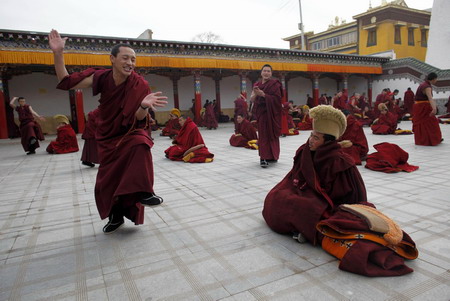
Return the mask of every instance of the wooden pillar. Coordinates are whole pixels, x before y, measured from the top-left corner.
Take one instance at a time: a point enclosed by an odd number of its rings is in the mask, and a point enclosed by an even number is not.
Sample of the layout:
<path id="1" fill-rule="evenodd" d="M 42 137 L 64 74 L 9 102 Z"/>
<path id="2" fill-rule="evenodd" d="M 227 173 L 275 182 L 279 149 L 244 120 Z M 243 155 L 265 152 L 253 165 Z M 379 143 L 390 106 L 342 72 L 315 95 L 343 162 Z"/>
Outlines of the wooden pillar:
<path id="1" fill-rule="evenodd" d="M 216 100 L 216 105 L 215 109 L 216 115 L 218 114 L 217 118 L 220 117 L 221 107 L 220 87 L 220 83 L 221 77 L 219 76 L 215 76 L 217 77 L 214 77 L 215 84 Z"/>
<path id="2" fill-rule="evenodd" d="M 69 90 L 69 94 L 71 113 L 72 124 L 71 124 L 73 128 L 76 133 L 83 133 L 85 126 L 85 116 L 84 111 L 83 96 L 82 91 L 81 89 L 77 89 L 75 90 Z"/>
<path id="3" fill-rule="evenodd" d="M 199 71 L 194 71 L 193 73 L 194 77 L 195 101 L 195 107 L 194 122 L 199 125 L 200 119 L 200 113 L 202 105 L 201 102 L 201 72 Z"/>
<path id="4" fill-rule="evenodd" d="M 7 122 L 6 107 L 7 105 L 5 97 L 3 91 L 3 83 L 1 79 L 0 80 L 0 139 L 4 139 L 8 138 L 8 131 Z"/>
<path id="5" fill-rule="evenodd" d="M 286 74 L 282 72 L 281 74 L 280 72 L 280 78 L 282 86 L 282 94 L 283 92 L 282 99 L 282 103 L 284 103 L 288 102 L 287 90 L 286 79 Z"/>
<path id="6" fill-rule="evenodd" d="M 372 108 L 372 78 L 369 74 L 368 79 L 368 88 L 367 95 L 368 99 L 369 107 Z"/>
<path id="7" fill-rule="evenodd" d="M 179 77 L 175 76 L 171 77 L 173 85 L 174 103 L 174 107 L 178 109 L 179 109 L 179 100 L 178 87 L 178 83 Z"/>
<path id="8" fill-rule="evenodd" d="M 344 74 L 342 75 L 343 85 L 343 91 L 347 96 L 348 94 L 348 74 Z"/>
<path id="9" fill-rule="evenodd" d="M 2 83 L 2 88 L 1 89 L 3 93 L 5 114 L 8 134 L 9 139 L 10 138 L 15 138 L 20 137 L 20 133 L 19 128 L 15 122 L 14 115 L 14 110 L 9 106 L 10 98 L 9 92 L 8 81 L 12 78 L 3 72 L 2 75 L 1 79 Z"/>

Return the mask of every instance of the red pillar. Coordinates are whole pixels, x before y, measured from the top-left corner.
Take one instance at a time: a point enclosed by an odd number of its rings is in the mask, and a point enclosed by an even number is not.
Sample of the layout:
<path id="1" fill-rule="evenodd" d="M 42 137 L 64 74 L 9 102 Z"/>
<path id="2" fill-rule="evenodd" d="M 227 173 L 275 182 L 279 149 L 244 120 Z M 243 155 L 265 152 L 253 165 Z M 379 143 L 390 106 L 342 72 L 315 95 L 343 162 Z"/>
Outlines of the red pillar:
<path id="1" fill-rule="evenodd" d="M 317 74 L 313 74 L 312 77 L 312 84 L 313 82 L 312 89 L 312 94 L 314 107 L 317 106 L 318 106 L 319 100 L 319 75 Z"/>
<path id="2" fill-rule="evenodd" d="M 342 78 L 343 80 L 343 91 L 348 97 L 348 76 L 347 74 L 343 74 Z"/>
<path id="3" fill-rule="evenodd" d="M 368 99 L 369 107 L 372 108 L 372 79 L 369 75 L 368 80 L 368 90 L 367 95 Z"/>
<path id="4" fill-rule="evenodd" d="M 283 92 L 282 99 L 282 103 L 286 103 L 288 101 L 287 94 L 286 83 L 285 74 L 283 73 L 280 74 L 282 86 L 282 94 Z"/>
<path id="5" fill-rule="evenodd" d="M 215 83 L 216 101 L 216 107 L 215 109 L 219 114 L 220 117 L 221 107 L 220 90 L 220 78 L 216 77 L 215 79 Z"/>
<path id="6" fill-rule="evenodd" d="M 248 74 L 245 72 L 241 72 L 239 73 L 240 77 L 240 92 L 246 99 L 247 97 L 247 90 L 246 86 L 247 80 L 246 75 Z"/>
<path id="7" fill-rule="evenodd" d="M 6 113 L 6 104 L 4 95 L 1 82 L 0 80 L 0 139 L 4 139 L 8 138 L 7 118 Z"/>
<path id="8" fill-rule="evenodd" d="M 179 78 L 177 77 L 172 77 L 173 88 L 174 98 L 174 107 L 178 109 L 179 109 L 179 101 L 178 86 L 178 82 Z"/>
<path id="9" fill-rule="evenodd" d="M 194 122 L 197 124 L 199 124 L 200 120 L 200 113 L 202 105 L 201 104 L 201 75 L 200 71 L 196 71 L 192 74 L 194 74 L 194 79 L 195 99 L 195 111 Z"/>
<path id="10" fill-rule="evenodd" d="M 85 126 L 85 117 L 84 113 L 83 96 L 82 91 L 81 89 L 77 89 L 75 90 L 70 90 L 69 93 L 71 111 L 72 127 L 73 127 L 75 132 L 78 133 L 83 133 Z"/>

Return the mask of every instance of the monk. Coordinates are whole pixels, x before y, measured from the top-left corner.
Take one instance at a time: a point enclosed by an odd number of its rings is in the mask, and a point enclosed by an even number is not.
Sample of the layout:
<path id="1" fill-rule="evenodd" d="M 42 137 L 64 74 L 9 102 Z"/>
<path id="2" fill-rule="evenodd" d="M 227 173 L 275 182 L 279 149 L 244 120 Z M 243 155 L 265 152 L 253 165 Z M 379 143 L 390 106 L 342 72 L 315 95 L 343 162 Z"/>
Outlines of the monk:
<path id="1" fill-rule="evenodd" d="M 370 109 L 369 106 L 365 106 L 363 111 L 361 115 L 357 114 L 354 115 L 363 126 L 370 126 L 376 118 L 375 119 L 373 110 Z"/>
<path id="2" fill-rule="evenodd" d="M 312 130 L 312 121 L 309 114 L 309 108 L 306 104 L 302 107 L 302 111 L 301 120 L 297 125 L 298 130 L 302 131 L 303 130 Z"/>
<path id="3" fill-rule="evenodd" d="M 379 171 L 387 173 L 394 173 L 402 171 L 408 172 L 412 172 L 420 168 L 419 167 L 408 163 L 409 154 L 397 145 L 385 142 L 377 144 L 373 146 L 377 151 L 377 152 L 367 155 L 367 162 L 365 166 L 367 168 L 375 171 Z"/>
<path id="4" fill-rule="evenodd" d="M 324 105 L 311 109 L 311 116 L 313 120 L 313 130 L 308 141 L 298 149 L 294 158 L 293 169 L 268 194 L 264 202 L 263 217 L 270 228 L 274 231 L 281 234 L 290 234 L 299 242 L 303 243 L 307 241 L 314 245 L 320 244 L 323 249 L 342 260 L 339 268 L 356 273 L 371 276 L 389 276 L 406 274 L 413 271 L 404 265 L 403 259 L 390 249 L 371 241 L 354 241 L 344 244 L 350 251 L 333 252 L 336 248 L 333 244 L 337 240 L 328 238 L 333 233 L 324 229 L 341 230 L 345 233 L 351 233 L 355 230 L 351 224 L 357 225 L 358 234 L 362 232 L 366 234 L 371 232 L 366 224 L 356 216 L 348 216 L 341 213 L 343 205 L 349 206 L 362 205 L 373 208 L 372 204 L 368 203 L 364 182 L 352 158 L 345 154 L 336 140 L 344 133 L 346 126 L 346 119 L 343 113 L 333 107 Z M 411 259 L 417 257 L 417 251 L 412 241 L 406 233 L 400 243 L 409 244 L 411 252 Z M 374 238 L 378 237 L 377 233 L 373 233 Z"/>
<path id="5" fill-rule="evenodd" d="M 231 137 L 229 141 L 231 146 L 238 147 L 243 147 L 253 149 L 258 149 L 258 143 L 257 139 L 258 139 L 256 130 L 249 121 L 242 116 L 243 115 L 238 114 L 236 118 L 237 123 L 237 127 L 234 134 Z"/>
<path id="6" fill-rule="evenodd" d="M 432 85 L 437 82 L 437 74 L 433 72 L 428 75 L 428 76 L 426 81 L 419 85 L 415 97 L 415 103 L 413 109 L 413 128 L 415 143 L 416 145 L 433 146 L 440 144 L 443 141 L 438 119 L 436 117 L 437 109 L 436 102 L 433 98 L 432 89 Z"/>
<path id="7" fill-rule="evenodd" d="M 404 94 L 404 105 L 405 113 L 412 114 L 415 97 L 415 95 L 413 91 L 412 91 L 410 87 L 408 87 Z"/>
<path id="8" fill-rule="evenodd" d="M 84 132 L 83 133 L 81 138 L 85 140 L 82 152 L 81 160 L 83 165 L 93 167 L 100 162 L 98 156 L 97 143 L 95 138 L 95 134 L 97 127 L 97 123 L 99 110 L 98 108 L 88 113 L 88 116 Z"/>
<path id="9" fill-rule="evenodd" d="M 179 118 L 181 114 L 180 110 L 176 108 L 173 108 L 169 114 L 169 119 L 167 122 L 160 135 L 163 136 L 168 136 L 172 138 L 178 134 L 180 129 L 181 129 L 181 126 L 179 122 Z"/>
<path id="10" fill-rule="evenodd" d="M 345 93 L 341 91 L 339 91 L 334 97 L 331 105 L 335 108 L 342 110 L 346 109 L 347 99 L 347 97 Z"/>
<path id="11" fill-rule="evenodd" d="M 270 162 L 277 162 L 280 152 L 280 145 L 279 138 L 281 134 L 281 123 L 282 105 L 281 101 L 282 97 L 282 86 L 280 81 L 272 78 L 272 67 L 266 63 L 261 70 L 261 75 L 262 79 L 256 83 L 253 88 L 250 100 L 255 103 L 255 113 L 258 126 L 259 146 L 260 166 L 264 168 L 268 167 Z"/>
<path id="12" fill-rule="evenodd" d="M 207 147 L 195 122 L 190 118 L 183 115 L 179 119 L 181 126 L 179 133 L 174 139 L 171 146 L 165 150 L 165 157 L 173 161 L 183 161 L 187 163 L 209 163 L 213 161 L 214 154 L 210 153 Z"/>
<path id="13" fill-rule="evenodd" d="M 67 38 L 62 38 L 56 30 L 52 30 L 49 36 L 49 44 L 54 56 L 56 75 L 60 81 L 57 87 L 64 90 L 92 87 L 94 95 L 101 93 L 96 137 L 100 162 L 95 187 L 95 196 L 97 208 L 102 219 L 109 218 L 108 223 L 102 228 L 105 234 L 111 234 L 124 224 L 124 216 L 137 224 L 142 224 L 144 220 L 144 206 L 160 205 L 164 200 L 160 197 L 155 195 L 153 188 L 153 163 L 150 149 L 154 143 L 148 134 L 149 110 L 164 106 L 167 98 L 161 92 L 151 93 L 148 82 L 134 71 L 136 64 L 136 54 L 129 44 L 117 44 L 112 48 L 110 58 L 112 69 L 97 69 L 91 68 L 81 72 L 69 75 L 64 62 L 64 49 Z"/>
<path id="14" fill-rule="evenodd" d="M 343 152 L 347 154 L 352 157 L 356 165 L 361 165 L 365 159 L 367 155 L 368 151 L 368 145 L 366 137 L 361 123 L 353 115 L 349 114 L 347 116 L 347 127 L 345 131 L 338 141 L 343 149 Z"/>
<path id="15" fill-rule="evenodd" d="M 375 117 L 378 118 L 379 114 L 380 116 L 380 112 L 378 109 L 379 104 L 384 103 L 386 103 L 386 98 L 388 93 L 388 89 L 384 88 L 381 93 L 377 95 L 375 103 L 373 108 Z"/>
<path id="16" fill-rule="evenodd" d="M 210 102 L 209 102 L 205 104 L 204 124 L 204 125 L 207 129 L 211 130 L 212 129 L 217 129 L 218 125 L 218 122 L 216 118 L 213 104 Z"/>
<path id="17" fill-rule="evenodd" d="M 40 125 L 35 121 L 34 116 L 42 121 L 45 121 L 45 118 L 41 116 L 32 109 L 32 107 L 27 104 L 24 97 L 14 97 L 10 102 L 10 107 L 18 113 L 20 125 L 19 127 L 21 138 L 21 143 L 25 152 L 29 155 L 36 154 L 35 150 L 40 147 L 38 140 L 42 141 L 45 139 L 42 133 Z M 16 100 L 18 100 L 18 106 L 14 105 Z"/>
<path id="18" fill-rule="evenodd" d="M 380 103 L 377 109 L 381 112 L 380 113 L 379 117 L 373 121 L 373 123 L 371 127 L 373 134 L 379 134 L 383 135 L 390 134 L 394 134 L 397 127 L 397 119 L 396 115 L 395 115 L 390 112 L 389 112 L 387 107 L 384 103 Z"/>
<path id="19" fill-rule="evenodd" d="M 55 115 L 54 118 L 57 124 L 57 137 L 55 141 L 51 141 L 46 150 L 49 154 L 62 154 L 74 152 L 78 152 L 79 150 L 78 143 L 75 131 L 72 128 L 68 119 L 65 115 Z"/>
<path id="20" fill-rule="evenodd" d="M 234 101 L 234 118 L 235 128 L 236 130 L 238 126 L 237 117 L 239 115 L 243 116 L 243 118 L 247 119 L 248 113 L 248 106 L 246 101 L 246 97 L 242 94 L 240 94 L 238 98 Z"/>
<path id="21" fill-rule="evenodd" d="M 318 101 L 318 104 L 321 105 L 326 105 L 328 104 L 328 100 L 327 99 L 326 94 L 321 94 L 321 96 Z"/>

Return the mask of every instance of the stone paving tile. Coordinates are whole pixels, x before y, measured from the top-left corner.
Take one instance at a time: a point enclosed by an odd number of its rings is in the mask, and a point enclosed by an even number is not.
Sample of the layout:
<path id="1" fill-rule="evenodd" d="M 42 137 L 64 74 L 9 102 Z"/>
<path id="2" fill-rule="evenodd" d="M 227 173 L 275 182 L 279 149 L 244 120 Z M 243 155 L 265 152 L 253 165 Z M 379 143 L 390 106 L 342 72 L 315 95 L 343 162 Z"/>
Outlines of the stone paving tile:
<path id="1" fill-rule="evenodd" d="M 297 243 L 289 237 L 274 233 L 266 225 L 261 215 L 264 199 L 270 189 L 281 180 L 290 169 L 296 149 L 308 139 L 309 131 L 302 132 L 299 136 L 281 138 L 281 154 L 279 162 L 264 170 L 258 166 L 257 151 L 231 147 L 227 142 L 233 130 L 233 124 L 221 124 L 218 130 L 201 130 L 206 144 L 215 156 L 214 162 L 209 164 L 188 164 L 166 160 L 163 151 L 170 146 L 170 139 L 154 133 L 155 145 L 152 151 L 155 171 L 155 191 L 165 199 L 163 205 L 145 210 L 145 225 L 135 226 L 129 222 L 116 233 L 107 236 L 102 233 L 103 222 L 98 216 L 93 193 L 97 169 L 81 166 L 79 159 L 81 152 L 62 155 L 47 155 L 44 150 L 53 137 L 48 135 L 35 156 L 25 156 L 18 139 L 0 140 L 0 300 L 241 300 L 450 300 L 450 294 L 450 151 L 450 125 L 441 125 L 445 142 L 437 147 L 414 146 L 412 136 L 375 136 L 365 127 L 371 153 L 374 144 L 386 141 L 397 144 L 409 153 L 409 163 L 421 167 L 414 173 L 383 174 L 358 167 L 366 184 L 369 200 L 394 219 L 416 240 L 420 254 L 417 260 L 408 263 L 416 272 L 402 277 L 370 278 L 339 271 L 337 260 L 318 247 Z M 411 122 L 401 122 L 402 129 L 411 129 Z"/>

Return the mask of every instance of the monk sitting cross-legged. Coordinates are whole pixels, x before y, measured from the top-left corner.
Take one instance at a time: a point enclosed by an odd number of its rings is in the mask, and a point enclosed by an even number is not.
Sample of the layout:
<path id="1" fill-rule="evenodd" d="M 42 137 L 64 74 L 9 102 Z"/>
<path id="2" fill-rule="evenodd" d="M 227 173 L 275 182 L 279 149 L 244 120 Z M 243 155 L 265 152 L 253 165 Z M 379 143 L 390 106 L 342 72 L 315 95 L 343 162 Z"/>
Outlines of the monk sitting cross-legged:
<path id="1" fill-rule="evenodd" d="M 374 120 L 373 124 L 371 127 L 373 134 L 379 134 L 383 135 L 390 134 L 394 134 L 397 126 L 397 118 L 393 113 L 389 112 L 387 107 L 384 103 L 380 103 L 378 107 L 380 114 L 378 118 Z"/>
<path id="2" fill-rule="evenodd" d="M 196 124 L 189 117 L 182 116 L 178 119 L 182 126 L 178 135 L 174 138 L 172 146 L 165 150 L 166 157 L 173 161 L 183 161 L 189 163 L 208 163 L 213 161 L 214 155 L 208 151 L 208 149 L 205 144 Z"/>
<path id="3" fill-rule="evenodd" d="M 71 126 L 67 117 L 63 115 L 55 115 L 54 119 L 57 123 L 57 136 L 56 141 L 51 141 L 47 148 L 47 152 L 51 154 L 61 154 L 74 152 L 78 152 L 79 150 L 76 134 Z"/>
<path id="4" fill-rule="evenodd" d="M 254 149 L 258 149 L 257 140 L 258 139 L 256 130 L 247 119 L 244 119 L 243 115 L 238 114 L 236 118 L 237 126 L 235 132 L 231 137 L 229 141 L 231 146 L 238 147 L 242 147 Z"/>

